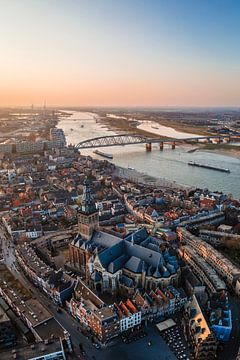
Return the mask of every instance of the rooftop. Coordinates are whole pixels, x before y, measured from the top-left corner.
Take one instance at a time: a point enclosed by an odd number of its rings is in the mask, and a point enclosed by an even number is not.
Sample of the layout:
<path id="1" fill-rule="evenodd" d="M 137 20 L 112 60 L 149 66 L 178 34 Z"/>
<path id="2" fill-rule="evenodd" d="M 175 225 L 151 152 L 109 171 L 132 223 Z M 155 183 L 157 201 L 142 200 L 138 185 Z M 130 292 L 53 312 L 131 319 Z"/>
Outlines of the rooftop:
<path id="1" fill-rule="evenodd" d="M 211 333 L 205 318 L 200 307 L 196 298 L 194 294 L 192 300 L 187 306 L 189 314 L 190 320 L 190 326 L 193 331 L 194 331 L 196 340 L 198 342 L 207 339 L 207 338 Z"/>
<path id="2" fill-rule="evenodd" d="M 53 271 L 49 266 L 38 257 L 36 253 L 30 245 L 26 243 L 22 245 L 18 246 L 17 250 L 22 259 L 27 263 L 28 267 L 30 267 L 39 277 L 44 278 L 48 277 Z"/>
<path id="3" fill-rule="evenodd" d="M 9 360 L 13 359 L 20 360 L 30 360 L 38 356 L 42 356 L 53 353 L 62 351 L 61 343 L 60 340 L 52 340 L 48 342 L 44 342 L 36 343 L 32 345 L 27 345 L 23 347 L 18 347 L 18 348 L 5 351 L 1 351 L 1 360 Z"/>
<path id="4" fill-rule="evenodd" d="M 176 324 L 174 320 L 172 319 L 168 319 L 166 320 L 161 322 L 156 325 L 157 328 L 160 332 L 168 329 L 171 327 L 175 326 Z"/>
<path id="5" fill-rule="evenodd" d="M 108 307 L 105 307 L 101 308 L 101 309 L 94 312 L 96 316 L 99 320 L 104 321 L 113 317 L 116 317 L 116 313 L 114 312 L 112 308 Z"/>
<path id="6" fill-rule="evenodd" d="M 34 328 L 34 329 L 40 337 L 42 340 L 46 340 L 60 338 L 64 339 L 64 334 L 65 330 L 55 318 L 51 317 L 51 318 L 41 323 Z"/>
<path id="7" fill-rule="evenodd" d="M 37 299 L 32 297 L 32 295 L 29 290 L 25 288 L 23 284 L 13 276 L 11 272 L 3 265 L 1 263 L 0 268 L 0 286 L 2 290 L 11 301 L 19 310 L 29 321 L 33 327 L 37 325 L 43 321 L 48 319 L 52 317 L 52 315 Z"/>

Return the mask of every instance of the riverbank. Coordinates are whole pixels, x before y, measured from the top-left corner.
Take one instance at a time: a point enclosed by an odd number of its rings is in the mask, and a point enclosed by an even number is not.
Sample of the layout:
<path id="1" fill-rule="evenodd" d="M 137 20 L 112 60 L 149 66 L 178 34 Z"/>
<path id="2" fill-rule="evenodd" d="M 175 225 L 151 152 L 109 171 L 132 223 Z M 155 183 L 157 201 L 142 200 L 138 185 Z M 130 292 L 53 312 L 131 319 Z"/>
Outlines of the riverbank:
<path id="1" fill-rule="evenodd" d="M 162 116 L 151 116 L 147 117 L 140 114 L 132 114 L 131 116 L 127 114 L 118 115 L 112 114 L 107 114 L 100 112 L 98 113 L 100 121 L 105 124 L 103 125 L 109 126 L 109 129 L 116 131 L 135 133 L 146 136 L 151 137 L 166 137 L 165 129 L 163 128 L 168 128 L 177 133 L 182 134 L 186 134 L 190 136 L 205 136 L 210 134 L 206 129 L 206 126 L 197 126 L 194 124 L 186 124 L 177 122 Z M 160 132 L 156 131 L 159 126 Z M 161 133 L 161 126 L 163 130 L 163 133 Z M 171 137 L 167 136 L 168 138 L 172 138 L 175 136 Z"/>
<path id="2" fill-rule="evenodd" d="M 200 151 L 205 152 L 218 154 L 219 155 L 228 156 L 233 158 L 240 159 L 240 146 L 233 145 L 229 144 L 202 144 L 194 151 Z"/>
<path id="3" fill-rule="evenodd" d="M 157 134 L 153 132 L 142 129 L 137 128 L 140 124 L 141 123 L 136 120 L 131 120 L 123 118 L 115 118 L 103 117 L 99 115 L 99 117 L 98 121 L 110 131 L 113 131 L 119 134 L 120 133 L 136 134 L 144 136 L 151 138 L 157 138 L 160 136 L 169 139 L 171 139 L 171 137 L 162 135 L 163 134 Z"/>
<path id="4" fill-rule="evenodd" d="M 238 159 L 240 159 L 240 144 L 239 146 L 235 145 L 223 144 L 200 144 L 200 142 L 197 146 L 197 144 L 190 145 L 192 144 L 185 144 L 177 145 L 176 148 L 179 148 L 184 151 L 188 153 L 201 152 L 212 153 L 220 155 L 227 156 Z"/>
<path id="5" fill-rule="evenodd" d="M 108 117 L 99 114 L 99 120 L 109 131 L 113 131 L 117 133 L 133 133 L 153 138 L 157 138 L 161 137 L 170 139 L 175 138 L 180 138 L 190 136 L 201 136 L 210 135 L 204 127 L 192 125 L 187 126 L 183 124 L 179 124 L 171 121 L 167 122 L 166 119 L 152 119 L 148 121 L 142 119 L 117 116 Z M 188 151 L 189 153 L 199 151 L 214 153 L 235 158 L 240 160 L 240 147 L 229 144 L 206 144 L 197 143 L 193 144 L 189 144 L 190 149 Z M 169 137 L 169 128 L 172 133 Z M 185 146 L 181 145 L 179 146 L 183 147 Z"/>
<path id="6" fill-rule="evenodd" d="M 175 191 L 184 190 L 190 190 L 195 188 L 186 185 L 176 183 L 178 182 L 173 181 L 169 181 L 168 179 L 151 176 L 143 172 L 138 171 L 134 169 L 130 169 L 119 166 L 116 166 L 113 175 L 123 179 L 127 179 L 133 182 L 138 183 L 144 184 L 146 185 L 159 187 L 165 190 L 170 189 Z"/>

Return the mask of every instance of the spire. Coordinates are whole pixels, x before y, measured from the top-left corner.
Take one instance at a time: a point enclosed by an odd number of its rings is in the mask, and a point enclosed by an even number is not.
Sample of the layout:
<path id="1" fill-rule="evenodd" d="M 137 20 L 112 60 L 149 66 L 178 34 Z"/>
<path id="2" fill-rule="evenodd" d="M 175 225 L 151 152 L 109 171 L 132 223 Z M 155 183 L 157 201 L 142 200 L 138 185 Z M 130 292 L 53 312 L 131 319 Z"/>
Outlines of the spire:
<path id="1" fill-rule="evenodd" d="M 85 179 L 84 181 L 84 185 L 83 192 L 82 201 L 80 209 L 80 212 L 87 214 L 95 213 L 97 210 L 94 201 L 92 193 L 90 184 L 88 179 Z"/>

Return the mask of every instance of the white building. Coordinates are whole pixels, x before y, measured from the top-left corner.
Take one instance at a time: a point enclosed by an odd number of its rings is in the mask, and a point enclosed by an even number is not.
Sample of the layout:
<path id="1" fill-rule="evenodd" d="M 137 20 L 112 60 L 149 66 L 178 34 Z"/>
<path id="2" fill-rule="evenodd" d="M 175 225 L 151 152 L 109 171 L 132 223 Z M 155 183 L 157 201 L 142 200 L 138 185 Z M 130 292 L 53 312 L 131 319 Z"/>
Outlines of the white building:
<path id="1" fill-rule="evenodd" d="M 128 315 L 130 316 L 123 317 L 120 321 L 120 331 L 122 332 L 134 327 L 141 324 L 141 311 L 135 313 Z"/>

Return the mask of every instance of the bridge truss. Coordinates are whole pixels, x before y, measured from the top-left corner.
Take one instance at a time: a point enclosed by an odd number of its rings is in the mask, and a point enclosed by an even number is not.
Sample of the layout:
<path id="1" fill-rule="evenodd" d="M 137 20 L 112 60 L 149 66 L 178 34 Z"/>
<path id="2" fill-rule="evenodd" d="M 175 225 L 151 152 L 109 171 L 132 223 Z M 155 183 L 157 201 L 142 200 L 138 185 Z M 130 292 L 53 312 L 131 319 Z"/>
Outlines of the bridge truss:
<path id="1" fill-rule="evenodd" d="M 149 138 L 142 135 L 132 134 L 123 134 L 119 135 L 114 135 L 98 137 L 81 141 L 76 146 L 77 149 L 84 149 L 104 147 L 115 146 L 119 146 L 136 144 L 159 143 L 174 143 L 179 142 L 177 143 L 190 142 L 197 142 L 203 140 L 209 141 L 212 139 L 216 139 L 220 140 L 227 139 L 233 141 L 239 141 L 240 135 L 231 136 L 227 135 L 215 135 L 203 136 L 184 138 L 175 139 L 169 138 Z"/>
<path id="2" fill-rule="evenodd" d="M 139 144 L 146 143 L 150 141 L 149 139 L 141 135 L 137 135 L 123 134 L 121 135 L 114 135 L 108 136 L 98 137 L 91 139 L 86 140 L 79 142 L 76 146 L 77 149 L 85 149 L 97 147 L 118 146 L 134 144 Z"/>

